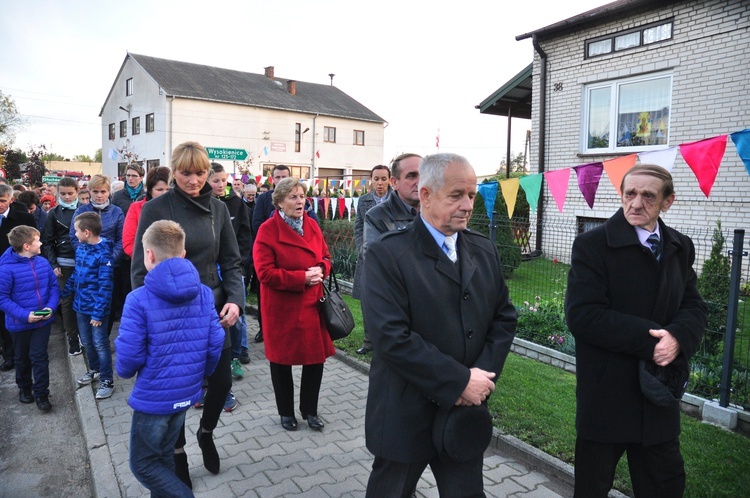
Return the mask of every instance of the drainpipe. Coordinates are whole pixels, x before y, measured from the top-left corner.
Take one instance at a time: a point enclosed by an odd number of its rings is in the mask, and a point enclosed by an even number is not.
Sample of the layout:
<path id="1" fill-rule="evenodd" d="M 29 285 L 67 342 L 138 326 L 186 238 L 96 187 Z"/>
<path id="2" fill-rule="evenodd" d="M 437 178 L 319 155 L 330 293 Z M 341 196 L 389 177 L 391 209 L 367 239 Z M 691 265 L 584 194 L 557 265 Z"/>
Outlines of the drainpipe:
<path id="1" fill-rule="evenodd" d="M 313 117 L 312 132 L 312 149 L 311 162 L 310 181 L 310 185 L 314 187 L 315 171 L 316 147 L 316 121 L 318 114 Z"/>
<path id="2" fill-rule="evenodd" d="M 168 144 L 168 148 L 166 156 L 167 162 L 166 166 L 171 166 L 171 154 L 173 150 L 173 106 L 174 96 L 169 96 L 169 127 Z"/>
<path id="3" fill-rule="evenodd" d="M 546 170 L 545 155 L 546 135 L 546 114 L 547 60 L 547 55 L 539 44 L 537 38 L 537 34 L 532 34 L 532 43 L 540 58 L 539 107 L 538 159 L 539 173 L 544 173 Z M 536 250 L 542 252 L 543 223 L 544 201 L 544 195 L 540 195 L 537 212 L 537 225 Z M 544 180 L 542 176 L 542 184 Z"/>

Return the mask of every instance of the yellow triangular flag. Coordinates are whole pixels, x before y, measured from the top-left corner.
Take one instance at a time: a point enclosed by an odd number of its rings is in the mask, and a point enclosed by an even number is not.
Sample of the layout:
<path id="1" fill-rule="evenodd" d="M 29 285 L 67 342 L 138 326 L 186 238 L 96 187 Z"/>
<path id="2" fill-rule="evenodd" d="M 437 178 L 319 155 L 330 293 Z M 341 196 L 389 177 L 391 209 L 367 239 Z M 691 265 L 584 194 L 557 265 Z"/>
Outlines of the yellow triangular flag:
<path id="1" fill-rule="evenodd" d="M 520 183 L 518 178 L 510 178 L 512 179 L 503 180 L 499 182 L 508 211 L 508 217 L 512 218 L 517 199 L 517 195 Z"/>

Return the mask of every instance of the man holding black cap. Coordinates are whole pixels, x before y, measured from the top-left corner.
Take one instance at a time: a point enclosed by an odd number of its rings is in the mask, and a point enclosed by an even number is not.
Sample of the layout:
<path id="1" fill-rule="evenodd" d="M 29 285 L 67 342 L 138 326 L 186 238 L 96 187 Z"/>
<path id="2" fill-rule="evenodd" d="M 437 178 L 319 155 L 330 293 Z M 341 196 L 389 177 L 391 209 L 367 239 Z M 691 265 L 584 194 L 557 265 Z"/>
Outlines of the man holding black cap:
<path id="1" fill-rule="evenodd" d="M 695 250 L 690 238 L 664 224 L 659 215 L 670 208 L 676 197 L 670 172 L 658 166 L 638 164 L 627 172 L 621 183 L 622 207 L 604 225 L 579 235 L 573 244 L 565 307 L 568 325 L 576 340 L 577 394 L 575 476 L 575 497 L 606 497 L 612 485 L 617 462 L 626 451 L 635 497 L 682 497 L 685 486 L 685 470 L 679 447 L 680 421 L 679 402 L 689 375 L 689 359 L 696 352 L 707 324 L 706 307 L 697 289 L 694 268 Z"/>
<path id="2" fill-rule="evenodd" d="M 493 426 L 485 402 L 494 389 L 513 340 L 517 321 L 516 311 L 509 299 L 498 255 L 492 242 L 467 228 L 477 190 L 476 175 L 466 159 L 454 154 L 438 154 L 425 157 L 420 166 L 418 190 L 421 212 L 407 227 L 386 233 L 369 245 L 364 266 L 366 284 L 363 289 L 364 318 L 371 335 L 373 353 L 365 420 L 366 444 L 375 457 L 367 488 L 367 498 L 410 496 L 427 465 L 431 467 L 440 495 L 453 498 L 483 496 L 482 456 L 490 441 Z"/>

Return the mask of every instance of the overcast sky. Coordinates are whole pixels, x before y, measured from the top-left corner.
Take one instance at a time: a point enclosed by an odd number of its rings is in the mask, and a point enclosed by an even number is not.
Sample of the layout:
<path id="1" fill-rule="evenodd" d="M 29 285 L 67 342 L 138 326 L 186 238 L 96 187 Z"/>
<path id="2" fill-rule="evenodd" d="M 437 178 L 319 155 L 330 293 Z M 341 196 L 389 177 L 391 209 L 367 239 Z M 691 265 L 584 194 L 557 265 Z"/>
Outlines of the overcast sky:
<path id="1" fill-rule="evenodd" d="M 30 145 L 45 144 L 50 150 L 70 158 L 78 153 L 92 156 L 101 145 L 101 121 L 98 115 L 127 52 L 263 74 L 263 68 L 272 64 L 278 77 L 325 84 L 331 82 L 327 74 L 335 72 L 334 85 L 386 119 L 384 163 L 401 152 L 435 153 L 435 137 L 440 129 L 440 151 L 464 154 L 480 174 L 494 173 L 505 155 L 507 129 L 505 117 L 481 115 L 475 107 L 532 61 L 533 49 L 529 40 L 518 42 L 514 37 L 605 4 L 607 0 L 526 0 L 517 2 L 468 0 L 460 2 L 392 0 L 368 1 L 309 0 L 245 1 L 180 1 L 130 0 L 125 2 L 37 0 L 4 0 L 0 26 L 0 90 L 11 95 L 29 124 L 17 137 L 15 145 L 24 150 Z M 525 133 L 531 121 L 513 120 L 512 152 L 523 152 Z"/>

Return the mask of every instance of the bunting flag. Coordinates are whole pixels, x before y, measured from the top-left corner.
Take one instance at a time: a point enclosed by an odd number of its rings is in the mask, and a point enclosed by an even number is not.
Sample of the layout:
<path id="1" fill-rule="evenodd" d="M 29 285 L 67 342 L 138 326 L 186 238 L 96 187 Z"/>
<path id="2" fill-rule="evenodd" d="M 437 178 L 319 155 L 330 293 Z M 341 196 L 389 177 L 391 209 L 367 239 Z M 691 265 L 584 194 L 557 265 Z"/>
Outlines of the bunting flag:
<path id="1" fill-rule="evenodd" d="M 361 198 L 357 197 L 353 197 L 355 198 L 352 198 L 352 205 L 357 215 L 359 215 L 358 209 L 359 199 Z"/>
<path id="2" fill-rule="evenodd" d="M 543 173 L 551 193 L 556 202 L 559 212 L 562 213 L 567 193 L 571 168 L 565 168 L 560 170 L 545 172 Z"/>
<path id="3" fill-rule="evenodd" d="M 603 165 L 600 161 L 596 163 L 591 163 L 574 167 L 577 176 L 579 188 L 585 199 L 589 207 L 593 209 L 594 201 L 603 170 Z"/>
<path id="4" fill-rule="evenodd" d="M 543 176 L 542 174 L 535 174 L 522 177 L 519 180 L 520 185 L 526 193 L 526 197 L 530 207 L 534 211 L 536 211 L 539 197 L 541 192 L 541 187 Z"/>
<path id="5" fill-rule="evenodd" d="M 333 197 L 332 199 L 331 197 L 331 220 L 335 220 L 338 209 L 338 199 L 337 197 Z"/>
<path id="6" fill-rule="evenodd" d="M 319 185 L 320 179 L 318 178 L 317 177 L 314 181 L 314 185 L 317 187 Z"/>
<path id="7" fill-rule="evenodd" d="M 350 179 L 346 180 L 347 189 L 351 189 L 352 181 L 353 180 Z"/>
<path id="8" fill-rule="evenodd" d="M 700 189 L 706 197 L 709 197 L 711 189 L 715 181 L 722 160 L 726 149 L 727 141 L 727 135 L 722 135 L 717 137 L 706 139 L 691 143 L 679 145 L 681 155 L 695 175 L 698 180 Z"/>
<path id="9" fill-rule="evenodd" d="M 313 209 L 316 215 L 318 214 L 319 210 L 319 198 L 317 197 L 313 197 Z"/>
<path id="10" fill-rule="evenodd" d="M 750 173 L 750 128 L 733 133 L 730 136 L 737 150 L 738 155 L 744 164 L 749 175 Z"/>
<path id="11" fill-rule="evenodd" d="M 345 202 L 344 198 L 337 198 L 338 204 L 339 217 L 343 219 L 344 214 L 345 210 Z"/>
<path id="12" fill-rule="evenodd" d="M 606 161 L 603 162 L 603 168 L 617 192 L 620 198 L 622 195 L 620 188 L 624 175 L 634 166 L 637 158 L 637 154 L 630 154 L 630 155 Z"/>
<path id="13" fill-rule="evenodd" d="M 332 188 L 336 188 L 338 180 L 330 180 L 331 189 Z"/>
<path id="14" fill-rule="evenodd" d="M 315 154 L 317 158 L 320 158 L 320 152 L 318 149 Z"/>
<path id="15" fill-rule="evenodd" d="M 671 173 L 673 167 L 678 149 L 677 145 L 666 149 L 637 153 L 640 164 L 654 164 L 662 167 Z"/>
<path id="16" fill-rule="evenodd" d="M 483 183 L 478 185 L 478 192 L 482 196 L 484 200 L 488 218 L 491 222 L 493 219 L 493 212 L 498 190 L 498 183 L 499 182 L 495 181 Z"/>
<path id="17" fill-rule="evenodd" d="M 324 197 L 323 199 L 324 209 L 324 213 L 323 215 L 324 219 L 328 219 L 328 215 L 330 203 L 330 198 L 328 197 Z"/>
<path id="18" fill-rule="evenodd" d="M 261 182 L 262 176 L 260 175 L 259 175 L 255 176 L 255 177 L 257 185 L 261 185 L 263 183 Z"/>
<path id="19" fill-rule="evenodd" d="M 348 218 L 350 222 L 351 220 L 352 210 L 351 208 L 353 204 L 353 198 L 348 197 L 344 199 L 345 205 L 345 207 L 348 213 Z"/>
<path id="20" fill-rule="evenodd" d="M 243 174 L 241 178 L 241 180 L 243 184 L 247 184 L 249 180 L 249 176 L 247 174 Z"/>
<path id="21" fill-rule="evenodd" d="M 264 146 L 263 150 L 263 154 L 267 156 L 269 155 L 269 152 L 267 146 Z"/>
<path id="22" fill-rule="evenodd" d="M 500 181 L 500 185 L 506 205 L 509 219 L 512 218 L 516 203 L 518 191 L 520 183 L 518 178 L 512 178 Z"/>
<path id="23" fill-rule="evenodd" d="M 266 183 L 269 178 L 270 177 L 265 176 L 261 176 L 259 185 L 262 185 Z"/>

